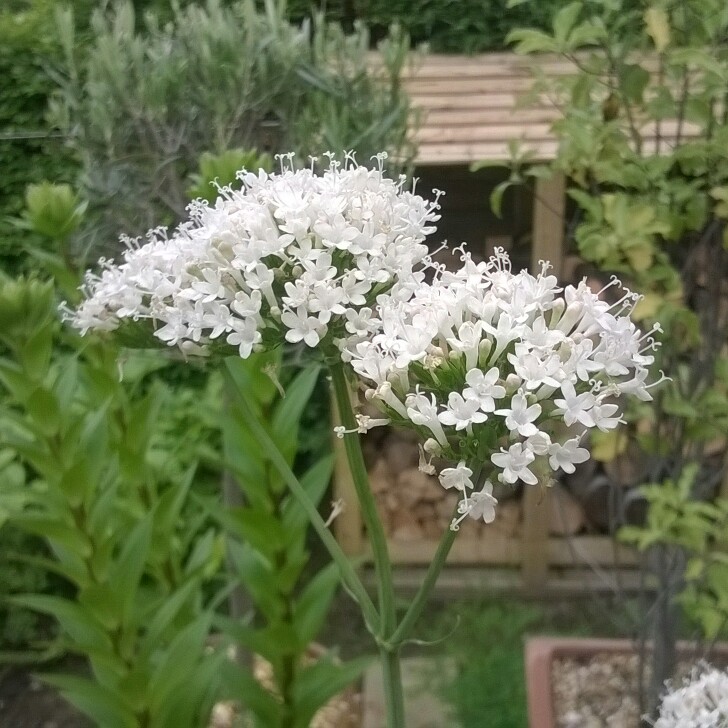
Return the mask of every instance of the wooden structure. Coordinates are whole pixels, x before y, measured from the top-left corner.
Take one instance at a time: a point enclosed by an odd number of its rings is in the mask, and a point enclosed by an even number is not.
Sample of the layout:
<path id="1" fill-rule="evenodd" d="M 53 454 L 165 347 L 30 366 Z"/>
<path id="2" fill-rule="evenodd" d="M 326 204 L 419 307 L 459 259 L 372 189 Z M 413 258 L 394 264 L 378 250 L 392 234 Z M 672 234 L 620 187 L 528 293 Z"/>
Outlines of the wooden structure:
<path id="1" fill-rule="evenodd" d="M 482 160 L 509 162 L 509 141 L 517 139 L 534 153 L 534 162 L 552 159 L 558 146 L 548 130 L 559 112 L 546 101 L 524 108 L 519 108 L 519 99 L 532 85 L 533 79 L 528 60 L 511 54 L 491 54 L 484 56 L 430 56 L 406 78 L 405 84 L 420 115 L 415 137 L 418 143 L 417 169 L 450 165 L 467 165 Z M 449 558 L 449 564 L 471 567 L 477 565 L 520 567 L 522 584 L 528 592 L 541 593 L 549 584 L 550 577 L 555 570 L 571 569 L 583 572 L 585 567 L 597 570 L 635 564 L 635 556 L 630 550 L 616 546 L 611 536 L 579 535 L 566 538 L 550 535 L 547 517 L 550 495 L 549 489 L 525 488 L 521 507 L 522 523 L 517 535 L 510 535 L 491 526 L 477 539 L 456 539 Z M 533 197 L 531 267 L 537 270 L 540 259 L 550 261 L 558 277 L 564 270 L 565 180 L 558 175 L 548 180 L 537 180 Z M 345 502 L 346 508 L 335 521 L 335 533 L 345 552 L 353 557 L 369 557 L 356 495 L 348 473 L 342 441 L 337 440 L 336 496 Z M 400 565 L 423 566 L 430 562 L 437 545 L 436 540 L 420 539 L 401 541 L 391 539 L 389 545 L 393 562 Z M 547 74 L 567 74 L 574 70 L 570 63 L 548 58 L 538 66 Z"/>

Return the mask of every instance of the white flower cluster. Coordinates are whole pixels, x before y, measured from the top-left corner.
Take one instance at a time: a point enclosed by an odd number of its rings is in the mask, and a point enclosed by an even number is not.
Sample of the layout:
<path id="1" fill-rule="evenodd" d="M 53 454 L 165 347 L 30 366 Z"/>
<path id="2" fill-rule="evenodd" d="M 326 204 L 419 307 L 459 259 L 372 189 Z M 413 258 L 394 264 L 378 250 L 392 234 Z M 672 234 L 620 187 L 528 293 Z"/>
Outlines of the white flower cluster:
<path id="1" fill-rule="evenodd" d="M 653 728 L 726 728 L 728 724 L 728 673 L 714 668 L 695 675 L 681 687 L 671 691 L 665 695 L 661 703 L 659 716 Z"/>
<path id="2" fill-rule="evenodd" d="M 408 301 L 380 295 L 376 316 L 358 340 L 350 340 L 345 354 L 355 370 L 370 386 L 365 396 L 381 406 L 394 423 L 415 428 L 425 440 L 425 454 L 461 462 L 439 474 L 442 486 L 460 491 L 459 517 L 452 521 L 453 530 L 467 515 L 489 521 L 494 517 L 493 478 L 512 485 L 518 481 L 534 485 L 553 471 L 574 472 L 575 465 L 588 459 L 590 453 L 580 445 L 587 429 L 612 430 L 620 421 L 619 395 L 632 395 L 644 400 L 651 399 L 646 380 L 656 344 L 650 333 L 642 334 L 628 318 L 638 297 L 628 291 L 612 306 L 582 283 L 560 289 L 545 263 L 540 274 L 512 273 L 507 255 L 499 249 L 489 262 L 474 263 L 468 253 L 462 253 L 463 268 L 453 273 L 440 268 L 432 283 L 420 285 Z M 466 464 L 483 463 L 482 472 L 475 477 Z M 424 457 L 421 468 L 433 471 Z"/>
<path id="3" fill-rule="evenodd" d="M 156 338 L 187 353 L 204 354 L 212 343 L 224 341 L 246 358 L 259 345 L 301 341 L 313 348 L 325 339 L 333 343 L 365 330 L 377 295 L 386 292 L 395 300 L 409 297 L 425 276 L 418 265 L 428 257 L 424 237 L 434 230 L 438 205 L 404 189 L 404 176 L 396 182 L 383 176 L 382 167 L 387 154 L 379 154 L 377 170 L 357 165 L 350 154 L 341 165 L 330 156 L 328 168 L 320 175 L 312 169 L 292 170 L 292 154 L 283 158 L 281 174 L 240 172 L 243 189 L 222 188 L 214 207 L 197 200 L 189 206 L 190 219 L 168 237 L 164 230 L 151 231 L 146 245 L 130 245 L 120 265 L 105 264 L 101 275 L 87 273 L 83 304 L 69 315 L 74 325 L 84 333 L 89 329 L 114 330 L 125 320 L 152 320 Z"/>

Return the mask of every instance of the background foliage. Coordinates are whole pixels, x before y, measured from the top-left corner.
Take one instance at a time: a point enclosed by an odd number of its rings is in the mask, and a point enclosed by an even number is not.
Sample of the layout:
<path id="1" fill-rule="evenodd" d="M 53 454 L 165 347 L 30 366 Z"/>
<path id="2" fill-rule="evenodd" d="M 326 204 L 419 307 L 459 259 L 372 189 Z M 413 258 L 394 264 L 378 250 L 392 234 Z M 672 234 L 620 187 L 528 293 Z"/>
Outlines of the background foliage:
<path id="1" fill-rule="evenodd" d="M 649 467 L 647 480 L 664 488 L 662 499 L 649 491 L 651 507 L 645 534 L 629 536 L 647 550 L 646 565 L 656 576 L 657 594 L 649 615 L 642 614 L 641 632 L 655 641 L 647 709 L 654 710 L 663 684 L 675 666 L 675 641 L 680 617 L 675 596 L 685 588 L 686 554 L 711 562 L 704 552 L 709 545 L 723 559 L 725 545 L 709 536 L 721 521 L 721 509 L 691 508 L 688 502 L 717 496 L 723 474 L 728 418 L 728 366 L 725 353 L 728 340 L 728 122 L 725 91 L 728 84 L 728 7 L 720 0 L 585 0 L 568 4 L 556 13 L 550 30 L 520 29 L 510 35 L 520 53 L 555 53 L 574 63 L 574 74 L 560 78 L 537 76 L 533 98 L 545 93 L 562 113 L 552 127 L 558 143 L 556 158 L 550 165 L 530 167 L 525 176 L 564 174 L 577 214 L 569 229 L 580 255 L 606 273 L 617 273 L 627 285 L 643 295 L 634 313 L 648 331 L 656 321 L 661 347 L 654 352 L 656 372 L 661 367 L 670 378 L 655 390 L 654 401 L 638 403 L 632 413 L 629 433 Z M 701 613 L 699 620 L 704 626 L 723 619 L 721 599 L 716 601 L 713 621 Z M 690 583 L 716 572 L 714 566 L 704 573 L 696 565 Z M 644 336 L 645 355 L 653 355 L 648 335 Z M 612 435 L 612 452 L 618 453 L 618 439 L 625 437 Z M 689 535 L 674 533 L 678 525 Z"/>

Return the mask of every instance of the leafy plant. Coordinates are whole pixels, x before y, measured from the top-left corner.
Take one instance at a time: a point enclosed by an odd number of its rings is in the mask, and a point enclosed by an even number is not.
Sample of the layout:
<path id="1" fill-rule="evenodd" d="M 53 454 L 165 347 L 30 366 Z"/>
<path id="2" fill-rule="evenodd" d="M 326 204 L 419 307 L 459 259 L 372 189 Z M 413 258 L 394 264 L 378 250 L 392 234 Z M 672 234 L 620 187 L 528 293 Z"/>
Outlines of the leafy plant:
<path id="1" fill-rule="evenodd" d="M 578 217 L 570 227 L 580 254 L 603 270 L 618 273 L 643 296 L 635 312 L 648 330 L 656 320 L 664 331 L 656 361 L 671 378 L 656 392 L 653 404 L 643 403 L 633 411 L 633 436 L 652 463 L 648 482 L 682 483 L 691 472 L 695 478 L 693 495 L 703 498 L 714 493 L 718 480 L 714 468 L 691 469 L 706 459 L 716 438 L 724 443 L 728 425 L 728 407 L 725 348 L 728 342 L 726 196 L 728 185 L 728 125 L 725 113 L 725 88 L 728 81 L 728 10 L 719 0 L 656 1 L 588 0 L 568 3 L 555 14 L 551 31 L 519 29 L 509 35 L 519 53 L 558 53 L 573 65 L 573 74 L 550 78 L 536 71 L 533 99 L 546 94 L 562 113 L 552 127 L 559 144 L 555 160 L 523 171 L 523 179 L 556 173 L 565 174 Z M 659 584 L 653 619 L 649 620 L 656 644 L 648 708 L 654 711 L 661 687 L 674 665 L 678 615 L 673 597 L 681 582 L 683 563 L 666 552 L 651 561 Z M 645 337 L 645 355 L 652 356 L 649 337 Z"/>
<path id="2" fill-rule="evenodd" d="M 398 163 L 406 167 L 413 151 L 405 138 L 410 107 L 399 82 L 407 43 L 401 35 L 391 37 L 378 72 L 370 61 L 368 36 L 362 27 L 351 38 L 323 22 L 293 26 L 285 17 L 283 4 L 267 0 L 262 11 L 250 0 L 223 5 L 213 0 L 205 5 L 174 6 L 171 21 L 163 24 L 150 12 L 139 30 L 132 4 L 120 2 L 108 13 L 97 13 L 93 23 L 93 39 L 86 55 L 77 54 L 71 14 L 60 14 L 59 27 L 67 61 L 52 116 L 82 160 L 84 195 L 89 201 L 89 223 L 84 230 L 84 241 L 103 250 L 113 245 L 118 233 L 141 234 L 154 225 L 175 223 L 182 217 L 188 201 L 188 181 L 205 151 L 213 155 L 229 154 L 231 149 L 251 149 L 271 153 L 294 151 L 302 155 L 321 152 L 318 141 L 339 149 L 356 149 L 365 158 L 385 148 L 397 156 Z"/>
<path id="3" fill-rule="evenodd" d="M 27 185 L 48 178 L 60 182 L 69 182 L 77 175 L 78 165 L 73 152 L 64 145 L 62 140 L 45 118 L 46 107 L 56 86 L 48 71 L 61 61 L 61 52 L 54 29 L 55 0 L 25 0 L 17 3 L 4 3 L 0 11 L 0 73 L 3 79 L 3 92 L 0 98 L 0 127 L 4 131 L 0 140 L 0 163 L 3 173 L 0 183 L 0 267 L 9 273 L 19 273 L 29 268 L 24 246 L 18 244 L 18 236 L 9 221 L 19 216 L 25 204 L 23 195 Z M 29 242 L 42 247 L 44 242 L 41 236 L 31 234 Z M 78 10 L 81 15 L 84 2 L 78 2 Z"/>
<path id="4" fill-rule="evenodd" d="M 279 392 L 280 353 L 258 354 L 247 360 L 228 358 L 225 363 L 225 377 L 231 401 L 223 420 L 225 458 L 244 496 L 244 505 L 215 511 L 232 539 L 231 554 L 240 580 L 249 593 L 257 613 L 247 624 L 220 617 L 216 622 L 236 643 L 270 662 L 276 695 L 258 686 L 231 664 L 233 684 L 245 684 L 245 702 L 256 716 L 257 724 L 266 728 L 305 728 L 321 706 L 360 675 L 367 659 L 341 664 L 328 655 L 313 659 L 308 650 L 324 624 L 340 579 L 334 562 L 313 575 L 307 567 L 308 555 L 305 544 L 309 518 L 300 503 L 290 494 L 284 481 L 271 464 L 267 453 L 260 449 L 236 401 L 241 390 L 254 397 L 256 415 L 292 467 L 296 456 L 301 419 L 319 375 L 319 366 L 308 366 L 289 381 L 282 397 Z M 334 461 L 330 455 L 315 462 L 299 480 L 314 504 L 319 502 L 328 486 Z"/>
<path id="5" fill-rule="evenodd" d="M 650 504 L 647 521 L 643 527 L 624 527 L 619 534 L 622 540 L 636 545 L 640 550 L 648 553 L 656 547 L 660 548 L 671 547 L 674 557 L 685 560 L 684 583 L 680 589 L 679 598 L 689 619 L 698 626 L 704 639 L 714 640 L 723 633 L 728 622 L 728 544 L 725 539 L 728 525 L 728 498 L 719 498 L 712 502 L 696 499 L 693 492 L 698 471 L 694 466 L 685 469 L 677 483 L 669 479 L 663 483 L 644 486 L 643 491 Z"/>
<path id="6" fill-rule="evenodd" d="M 26 478 L 18 489 L 3 481 L 3 502 L 8 505 L 7 522 L 15 528 L 43 538 L 53 557 L 30 559 L 63 578 L 75 590 L 75 598 L 31 593 L 12 596 L 11 602 L 49 615 L 59 622 L 61 646 L 86 656 L 92 676 L 49 675 L 44 678 L 60 688 L 65 697 L 103 726 L 197 726 L 208 713 L 221 657 L 205 650 L 213 612 L 202 600 L 202 585 L 214 576 L 222 557 L 221 542 L 200 517 L 180 521 L 195 471 L 191 469 L 183 483 L 168 482 L 149 460 L 159 413 L 165 406 L 166 394 L 162 386 L 152 387 L 145 396 L 131 397 L 120 383 L 113 349 L 89 345 L 84 352 L 52 355 L 56 326 L 53 286 L 32 281 L 7 282 L 0 290 L 3 323 L 0 337 L 8 352 L 0 361 L 0 376 L 6 397 L 1 418 L 3 440 L 26 469 Z"/>
<path id="7" fill-rule="evenodd" d="M 244 168 L 255 173 L 260 169 L 271 172 L 273 161 L 269 154 L 260 154 L 254 150 L 231 149 L 216 155 L 206 151 L 199 158 L 199 171 L 191 176 L 192 185 L 188 190 L 189 197 L 193 199 L 200 198 L 212 203 L 218 197 L 218 188 L 234 184 L 237 180 L 236 173 Z"/>

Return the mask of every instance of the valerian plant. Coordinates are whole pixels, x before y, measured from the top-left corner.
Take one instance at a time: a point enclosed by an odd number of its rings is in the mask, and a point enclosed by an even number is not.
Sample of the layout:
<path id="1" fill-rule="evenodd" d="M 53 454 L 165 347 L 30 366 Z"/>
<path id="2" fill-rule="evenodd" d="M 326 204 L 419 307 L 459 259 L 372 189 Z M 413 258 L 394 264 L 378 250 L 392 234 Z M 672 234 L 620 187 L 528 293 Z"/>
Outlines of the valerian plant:
<path id="1" fill-rule="evenodd" d="M 657 362 L 672 379 L 655 396 L 654 404 L 633 409 L 631 433 L 653 465 L 646 480 L 679 482 L 684 468 L 702 462 L 716 442 L 724 442 L 728 420 L 727 384 L 724 354 L 728 336 L 728 234 L 726 223 L 728 216 L 728 123 L 725 90 L 728 79 L 728 8 L 719 0 L 586 0 L 567 4 L 555 15 L 552 30 L 518 29 L 509 36 L 519 54 L 557 53 L 571 64 L 574 72 L 548 78 L 536 68 L 532 100 L 545 99 L 561 113 L 551 128 L 558 144 L 554 160 L 545 165 L 520 166 L 520 179 L 562 173 L 577 214 L 569 230 L 581 256 L 604 271 L 620 273 L 643 297 L 633 314 L 648 327 L 658 319 L 665 331 Z M 655 562 L 660 589 L 652 624 L 656 646 L 648 708 L 654 712 L 659 691 L 673 668 L 677 613 L 671 596 L 680 585 L 682 562 L 665 554 Z M 695 475 L 694 490 L 697 497 L 710 496 L 715 490 L 720 468 L 706 467 Z"/>
<path id="2" fill-rule="evenodd" d="M 332 158 L 320 173 L 313 159 L 310 168 L 296 169 L 291 156 L 282 156 L 279 174 L 240 172 L 243 189 L 223 189 L 214 207 L 198 200 L 190 206 L 190 219 L 173 232 L 153 231 L 146 242 L 131 240 L 120 264 L 103 263 L 100 274 L 88 273 L 81 305 L 65 311 L 72 325 L 84 332 L 92 330 L 175 346 L 186 356 L 248 356 L 289 343 L 302 344 L 329 368 L 341 423 L 336 432 L 342 438 L 374 557 L 378 589 L 376 607 L 302 484 L 291 471 L 290 454 L 277 445 L 249 392 L 238 387 L 236 403 L 251 435 L 301 505 L 338 566 L 344 586 L 358 604 L 381 655 L 389 728 L 405 726 L 399 655 L 420 616 L 458 530 L 458 515 L 493 520 L 495 503 L 486 478 L 539 483 L 533 469 L 569 469 L 588 455 L 578 444 L 585 428 L 616 428 L 626 398 L 651 399 L 646 377 L 656 343 L 629 320 L 636 298 L 627 290 L 615 305 L 603 302 L 584 285 L 560 289 L 545 263 L 539 275 L 513 274 L 503 253 L 477 266 L 463 253 L 463 267 L 453 274 L 434 263 L 424 242 L 439 217 L 438 206 L 407 190 L 404 177 L 394 182 L 383 174 L 385 155 L 378 155 L 375 169 L 361 167 L 347 154 L 342 164 Z M 454 522 L 444 535 L 421 586 L 401 620 L 396 613 L 391 564 L 385 536 L 369 485 L 358 434 L 395 418 L 427 437 L 422 451 L 451 458 L 454 466 L 440 471 L 440 482 L 463 493 Z M 354 413 L 349 387 L 358 372 L 383 412 L 381 419 Z M 423 454 L 422 469 L 432 472 L 434 467 Z M 424 282 L 428 267 L 434 280 Z"/>

